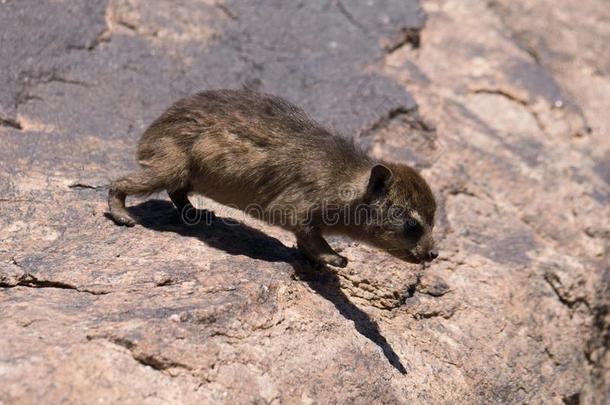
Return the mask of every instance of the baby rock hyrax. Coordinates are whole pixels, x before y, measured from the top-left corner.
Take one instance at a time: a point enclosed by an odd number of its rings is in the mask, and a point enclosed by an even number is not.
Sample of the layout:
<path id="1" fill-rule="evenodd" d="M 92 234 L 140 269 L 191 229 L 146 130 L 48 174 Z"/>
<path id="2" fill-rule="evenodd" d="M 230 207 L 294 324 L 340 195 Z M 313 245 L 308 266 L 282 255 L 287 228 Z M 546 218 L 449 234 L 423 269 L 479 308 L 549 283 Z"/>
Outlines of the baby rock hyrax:
<path id="1" fill-rule="evenodd" d="M 292 231 L 296 236 L 298 249 L 313 263 L 344 267 L 348 259 L 333 251 L 322 235 L 337 233 L 381 247 L 397 257 L 410 262 L 430 261 L 437 257 L 432 236 L 436 203 L 428 184 L 413 168 L 403 164 L 379 162 L 369 157 L 346 138 L 333 134 L 312 119 L 301 109 L 278 97 L 245 89 L 206 91 L 178 101 L 160 116 L 143 134 L 138 145 L 137 158 L 142 169 L 111 182 L 108 199 L 110 216 L 117 224 L 131 226 L 136 223 L 125 208 L 126 195 L 145 195 L 165 189 L 183 218 L 193 208 L 187 196 L 192 193 L 201 194 L 223 204 L 238 208 L 258 218 Z"/>

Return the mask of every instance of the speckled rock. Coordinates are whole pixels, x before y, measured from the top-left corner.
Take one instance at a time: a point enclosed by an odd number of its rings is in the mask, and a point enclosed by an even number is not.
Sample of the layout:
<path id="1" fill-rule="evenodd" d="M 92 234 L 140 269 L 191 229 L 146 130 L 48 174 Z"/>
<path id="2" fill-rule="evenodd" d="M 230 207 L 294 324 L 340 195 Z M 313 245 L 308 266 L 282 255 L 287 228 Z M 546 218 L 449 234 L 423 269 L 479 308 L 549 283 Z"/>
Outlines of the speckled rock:
<path id="1" fill-rule="evenodd" d="M 305 2 L 184 0 L 155 2 L 155 7 L 142 0 L 72 1 L 1 0 L 0 6 L 0 184 L 0 403 L 478 403 L 607 403 L 610 399 L 609 310 L 610 172 L 610 71 L 606 55 L 609 11 L 603 0 L 517 1 L 452 0 L 310 1 Z M 403 263 L 372 247 L 339 237 L 330 242 L 351 259 L 347 268 L 311 270 L 297 253 L 292 235 L 202 198 L 195 198 L 196 206 L 216 211 L 218 218 L 208 225 L 182 226 L 165 194 L 128 201 L 140 225 L 129 229 L 116 227 L 104 216 L 107 180 L 133 168 L 136 140 L 145 127 L 173 101 L 200 89 L 246 86 L 277 93 L 301 105 L 320 121 L 367 149 L 371 155 L 418 166 L 438 196 L 437 236 L 442 251 L 438 260 L 424 267 Z"/>

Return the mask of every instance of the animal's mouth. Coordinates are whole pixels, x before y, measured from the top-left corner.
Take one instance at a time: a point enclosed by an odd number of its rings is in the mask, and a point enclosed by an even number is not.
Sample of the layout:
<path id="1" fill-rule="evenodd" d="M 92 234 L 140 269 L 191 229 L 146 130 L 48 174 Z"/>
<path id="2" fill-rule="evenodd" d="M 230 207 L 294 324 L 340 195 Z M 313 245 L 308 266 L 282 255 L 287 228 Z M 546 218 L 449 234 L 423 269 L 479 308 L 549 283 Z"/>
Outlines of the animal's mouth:
<path id="1" fill-rule="evenodd" d="M 420 264 L 424 262 L 424 258 L 416 255 L 409 249 L 402 247 L 400 248 L 384 247 L 385 250 L 393 256 L 403 261 L 414 264 Z"/>
<path id="2" fill-rule="evenodd" d="M 419 264 L 423 262 L 424 261 L 420 258 L 419 258 L 413 254 L 409 251 L 405 251 L 403 255 L 400 258 L 405 261 L 410 262 L 408 263 Z"/>

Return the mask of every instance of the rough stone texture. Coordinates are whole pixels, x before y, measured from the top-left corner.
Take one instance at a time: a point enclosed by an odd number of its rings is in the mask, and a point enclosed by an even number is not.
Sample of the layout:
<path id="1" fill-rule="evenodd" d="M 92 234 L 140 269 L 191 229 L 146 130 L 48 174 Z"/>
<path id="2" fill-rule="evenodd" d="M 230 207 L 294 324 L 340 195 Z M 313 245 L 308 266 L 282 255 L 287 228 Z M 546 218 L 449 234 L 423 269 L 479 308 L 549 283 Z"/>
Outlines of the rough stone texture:
<path id="1" fill-rule="evenodd" d="M 610 61 L 608 54 L 610 10 L 604 0 L 517 0 L 508 2 L 476 0 L 374 1 L 167 1 L 121 0 L 0 1 L 0 226 L 0 403 L 376 403 L 610 403 L 609 307 L 610 189 Z M 295 252 L 293 236 L 200 198 L 196 205 L 214 209 L 221 218 L 208 226 L 180 226 L 166 195 L 132 203 L 142 226 L 119 229 L 104 217 L 106 180 L 132 168 L 136 140 L 147 124 L 175 99 L 204 88 L 245 85 L 283 95 L 304 107 L 315 117 L 366 147 L 373 156 L 410 162 L 420 168 L 438 193 L 441 258 L 426 268 L 400 262 L 375 249 L 344 239 L 332 240 L 352 260 L 346 269 L 310 270 Z"/>

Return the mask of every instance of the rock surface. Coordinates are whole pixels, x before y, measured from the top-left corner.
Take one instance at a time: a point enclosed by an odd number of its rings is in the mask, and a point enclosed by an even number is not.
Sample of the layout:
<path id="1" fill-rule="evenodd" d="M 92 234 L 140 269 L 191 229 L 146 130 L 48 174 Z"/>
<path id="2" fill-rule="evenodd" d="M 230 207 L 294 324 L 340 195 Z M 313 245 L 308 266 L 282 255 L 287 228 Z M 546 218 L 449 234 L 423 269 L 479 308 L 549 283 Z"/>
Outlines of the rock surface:
<path id="1" fill-rule="evenodd" d="M 610 61 L 608 54 L 610 10 L 604 0 L 518 0 L 507 2 L 476 0 L 283 1 L 189 0 L 149 2 L 142 0 L 5 0 L 0 3 L 0 216 L 0 403 L 437 403 L 610 403 L 609 307 L 610 189 Z M 107 180 L 133 168 L 137 136 L 174 100 L 202 89 L 245 85 L 285 96 L 340 133 L 350 136 L 374 156 L 408 162 L 420 168 L 439 196 L 437 233 L 442 256 L 426 268 L 402 263 L 373 248 L 340 238 L 331 241 L 352 260 L 346 269 L 310 270 L 295 252 L 293 236 L 201 198 L 196 205 L 215 210 L 220 218 L 208 226 L 180 226 L 166 195 L 130 202 L 141 225 L 131 229 L 117 227 L 104 217 Z"/>

